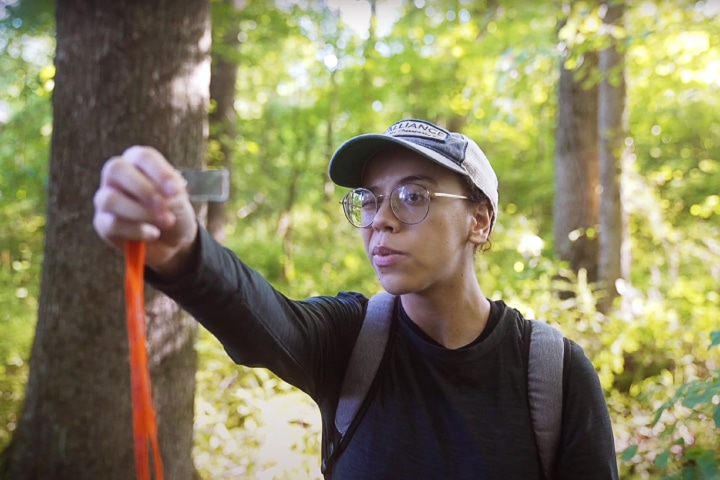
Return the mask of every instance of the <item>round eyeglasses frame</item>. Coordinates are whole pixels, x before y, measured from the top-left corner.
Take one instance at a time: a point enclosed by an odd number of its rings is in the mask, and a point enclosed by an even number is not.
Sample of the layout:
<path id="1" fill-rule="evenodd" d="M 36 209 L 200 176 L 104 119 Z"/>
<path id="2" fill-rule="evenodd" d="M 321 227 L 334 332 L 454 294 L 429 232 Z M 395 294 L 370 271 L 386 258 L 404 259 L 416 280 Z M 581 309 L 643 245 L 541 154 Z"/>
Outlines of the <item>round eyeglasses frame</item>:
<path id="1" fill-rule="evenodd" d="M 397 219 L 403 224 L 412 225 L 422 222 L 428 216 L 430 205 L 430 200 L 438 197 L 467 200 L 471 197 L 447 193 L 431 192 L 423 186 L 413 183 L 406 183 L 396 186 L 389 195 L 377 195 L 365 188 L 356 188 L 347 193 L 341 202 L 345 216 L 352 225 L 358 228 L 367 228 L 373 223 L 383 199 L 389 197 L 391 210 Z"/>

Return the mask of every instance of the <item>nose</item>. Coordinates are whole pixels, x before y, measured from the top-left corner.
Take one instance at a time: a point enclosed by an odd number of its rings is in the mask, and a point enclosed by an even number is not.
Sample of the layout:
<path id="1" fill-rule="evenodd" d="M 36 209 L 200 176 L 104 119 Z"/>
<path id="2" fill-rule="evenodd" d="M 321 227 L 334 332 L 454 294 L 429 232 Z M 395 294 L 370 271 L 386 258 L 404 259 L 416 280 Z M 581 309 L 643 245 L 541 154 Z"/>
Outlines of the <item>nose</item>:
<path id="1" fill-rule="evenodd" d="M 392 231 L 396 231 L 400 222 L 392 210 L 389 196 L 378 200 L 378 209 L 371 225 L 373 229 L 379 231 L 388 229 Z"/>

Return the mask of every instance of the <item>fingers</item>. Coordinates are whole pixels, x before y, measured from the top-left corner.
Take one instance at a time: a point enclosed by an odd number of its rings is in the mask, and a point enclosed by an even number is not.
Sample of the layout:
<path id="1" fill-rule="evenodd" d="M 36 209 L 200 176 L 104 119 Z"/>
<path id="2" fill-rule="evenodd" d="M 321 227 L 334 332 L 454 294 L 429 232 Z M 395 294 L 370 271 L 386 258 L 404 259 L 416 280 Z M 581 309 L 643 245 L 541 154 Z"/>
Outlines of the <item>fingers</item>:
<path id="1" fill-rule="evenodd" d="M 126 196 L 133 199 L 138 203 L 150 207 L 155 203 L 162 204 L 162 196 L 157 190 L 152 181 L 137 168 L 131 164 L 123 157 L 119 156 L 112 158 L 105 163 L 101 172 L 101 182 L 99 192 L 103 190 L 110 191 L 115 191 L 119 194 L 115 197 Z M 107 206 L 107 203 L 98 205 L 96 200 L 96 206 Z M 109 191 L 106 197 L 110 198 Z"/>
<path id="2" fill-rule="evenodd" d="M 155 149 L 148 147 L 130 147 L 122 155 L 110 158 L 102 168 L 100 186 L 93 199 L 95 210 L 93 225 L 103 239 L 116 246 L 120 246 L 124 240 L 156 240 L 161 236 L 162 232 L 173 228 L 177 221 L 175 210 L 183 211 L 178 206 L 178 202 L 187 201 L 185 193 L 184 180 L 169 162 Z"/>
<path id="3" fill-rule="evenodd" d="M 157 208 L 163 205 L 164 200 L 184 191 L 184 180 L 169 162 L 154 148 L 135 146 L 128 149 L 120 156 L 114 157 L 107 161 L 102 170 L 101 177 L 101 186 L 109 186 L 115 188 L 132 197 L 141 203 L 151 208 Z"/>
<path id="4" fill-rule="evenodd" d="M 154 225 L 147 223 L 140 223 L 122 219 L 115 215 L 105 212 L 99 212 L 94 216 L 93 223 L 94 227 L 101 235 L 104 240 L 120 249 L 127 240 L 150 241 L 158 240 L 161 234 L 160 230 Z"/>
<path id="5" fill-rule="evenodd" d="M 112 185 L 102 185 L 95 194 L 94 199 L 95 211 L 102 214 L 110 214 L 118 218 L 127 222 L 148 223 L 157 225 L 160 228 L 171 228 L 175 220 L 174 214 L 165 206 L 165 202 L 161 200 L 149 207 L 131 196 L 126 195 L 120 190 Z"/>
<path id="6" fill-rule="evenodd" d="M 181 176 L 173 166 L 154 148 L 141 146 L 134 146 L 127 149 L 123 154 L 123 158 L 143 172 L 154 185 L 154 188 L 165 197 L 171 197 L 183 191 L 185 183 Z"/>

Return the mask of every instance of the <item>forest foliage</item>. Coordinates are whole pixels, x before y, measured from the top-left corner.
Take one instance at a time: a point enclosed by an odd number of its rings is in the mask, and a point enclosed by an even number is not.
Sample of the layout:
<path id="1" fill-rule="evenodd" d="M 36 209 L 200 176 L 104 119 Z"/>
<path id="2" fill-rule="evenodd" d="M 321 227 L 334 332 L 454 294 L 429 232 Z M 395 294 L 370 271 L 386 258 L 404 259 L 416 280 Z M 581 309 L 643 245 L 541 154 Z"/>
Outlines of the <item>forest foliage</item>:
<path id="1" fill-rule="evenodd" d="M 344 219 L 338 204 L 343 192 L 329 182 L 326 172 L 328 156 L 347 137 L 384 128 L 404 117 L 426 118 L 455 125 L 479 142 L 500 177 L 500 210 L 490 251 L 477 256 L 477 271 L 487 296 L 508 302 L 526 314 L 557 325 L 585 349 L 598 370 L 611 411 L 622 478 L 720 478 L 720 293 L 720 72 L 720 8 L 716 2 L 688 2 L 684 9 L 671 2 L 638 2 L 628 6 L 624 31 L 604 31 L 597 6 L 578 2 L 564 11 L 554 2 L 504 2 L 492 8 L 481 1 L 406 2 L 393 11 L 380 1 L 376 21 L 355 26 L 369 8 L 367 2 L 249 1 L 241 11 L 214 1 L 213 36 L 219 39 L 232 21 L 240 25 L 240 48 L 221 53 L 238 62 L 237 137 L 229 139 L 234 151 L 233 187 L 226 243 L 291 298 L 353 290 L 371 294 L 379 288 L 362 250 L 357 232 Z M 53 13 L 47 1 L 23 1 L 0 15 L 0 254 L 0 448 L 10 440 L 23 397 L 29 353 L 37 311 L 42 260 L 53 81 Z M 621 286 L 622 304 L 605 316 L 594 308 L 598 287 L 554 259 L 552 232 L 554 130 L 556 122 L 556 90 L 560 61 L 581 65 L 583 49 L 598 48 L 609 33 L 621 39 L 625 48 L 629 131 L 626 143 L 632 153 L 622 171 L 622 203 L 629 220 L 632 260 L 631 277 Z M 204 478 L 306 478 L 318 475 L 319 418 L 308 398 L 264 371 L 235 367 L 215 340 L 204 331 L 199 341 L 200 367 L 197 375 L 195 463 Z M 211 142 L 207 159 L 218 161 L 219 146 Z M 557 293 L 574 291 L 570 299 Z"/>

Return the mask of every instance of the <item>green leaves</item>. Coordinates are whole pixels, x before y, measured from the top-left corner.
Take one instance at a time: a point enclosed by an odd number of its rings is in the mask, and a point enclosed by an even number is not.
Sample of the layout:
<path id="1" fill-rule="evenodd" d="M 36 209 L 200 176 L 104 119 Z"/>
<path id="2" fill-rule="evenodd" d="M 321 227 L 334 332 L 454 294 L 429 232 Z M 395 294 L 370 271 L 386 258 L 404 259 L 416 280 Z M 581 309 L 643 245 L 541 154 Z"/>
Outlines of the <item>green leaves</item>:
<path id="1" fill-rule="evenodd" d="M 666 468 L 668 464 L 670 456 L 670 452 L 669 448 L 667 448 L 655 458 L 654 465 L 661 470 Z"/>
<path id="2" fill-rule="evenodd" d="M 628 447 L 622 452 L 620 459 L 624 462 L 628 462 L 631 461 L 638 451 L 638 445 L 632 445 Z"/>
<path id="3" fill-rule="evenodd" d="M 382 19 L 372 33 L 354 31 L 345 17 L 323 3 L 258 0 L 237 9 L 226 1 L 212 1 L 214 38 L 235 34 L 241 43 L 238 49 L 218 47 L 223 58 L 240 61 L 235 105 L 238 118 L 233 174 L 236 197 L 230 202 L 227 244 L 290 296 L 298 298 L 345 289 L 373 293 L 378 287 L 356 230 L 347 224 L 337 203 L 343 193 L 327 180 L 327 160 L 335 148 L 351 135 L 382 130 L 401 117 L 425 117 L 460 129 L 478 141 L 496 168 L 501 184 L 501 212 L 490 252 L 476 257 L 477 270 L 486 294 L 558 324 L 589 353 L 600 375 L 610 404 L 624 478 L 711 478 L 716 475 L 720 414 L 717 365 L 720 361 L 720 309 L 718 260 L 720 160 L 720 94 L 717 88 L 720 34 L 717 18 L 705 15 L 699 2 L 687 10 L 662 1 L 629 6 L 626 29 L 603 32 L 598 13 L 581 1 L 557 39 L 561 13 L 555 2 L 405 2 L 394 23 Z M 627 54 L 629 156 L 624 163 L 623 177 L 633 266 L 622 297 L 628 309 L 601 316 L 594 308 L 599 286 L 571 274 L 552 256 L 553 172 L 554 133 L 557 123 L 557 80 L 559 61 L 582 62 L 582 51 L 599 46 L 605 34 L 624 38 Z M 41 269 L 52 87 L 53 14 L 50 0 L 23 0 L 0 24 L 0 232 L 0 389 L 0 445 L 5 444 L 20 402 L 35 316 Z M 237 372 L 217 345 L 208 348 L 205 337 L 199 347 L 203 367 L 199 373 L 197 459 L 208 478 L 219 478 L 236 467 L 258 472 L 254 455 L 268 420 L 259 406 L 288 404 L 273 397 L 297 400 L 293 391 L 264 372 Z M 306 447 L 292 446 L 313 469 L 318 451 L 315 424 L 300 427 Z M 288 416 L 295 428 L 307 420 Z M 282 431 L 297 434 L 299 430 L 287 425 Z M 572 57 L 560 53 L 573 46 Z M 219 155 L 216 141 L 210 154 Z"/>
<path id="4" fill-rule="evenodd" d="M 697 381 L 699 382 L 689 384 L 687 389 L 683 392 L 682 403 L 685 407 L 692 409 L 706 405 L 710 406 L 714 397 L 720 393 L 720 382 L 709 383 L 702 381 Z"/>
<path id="5" fill-rule="evenodd" d="M 711 332 L 710 336 L 711 340 L 711 343 L 710 348 L 720 345 L 720 330 L 716 330 L 716 331 Z"/>

